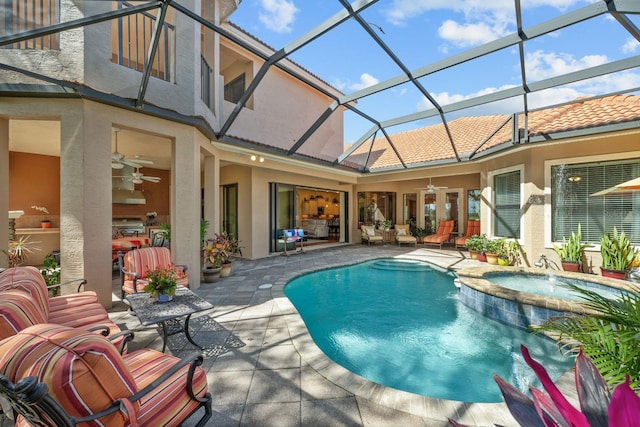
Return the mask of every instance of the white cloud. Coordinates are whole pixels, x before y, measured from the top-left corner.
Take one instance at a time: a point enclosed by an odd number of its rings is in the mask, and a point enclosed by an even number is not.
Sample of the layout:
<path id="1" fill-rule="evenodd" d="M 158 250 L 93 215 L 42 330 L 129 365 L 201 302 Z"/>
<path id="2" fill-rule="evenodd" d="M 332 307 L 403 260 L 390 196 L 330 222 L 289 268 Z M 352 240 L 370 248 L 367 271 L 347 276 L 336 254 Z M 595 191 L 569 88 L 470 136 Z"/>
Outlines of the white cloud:
<path id="1" fill-rule="evenodd" d="M 438 30 L 438 35 L 442 38 L 460 47 L 472 46 L 485 43 L 497 39 L 503 32 L 497 32 L 495 27 L 490 26 L 488 23 L 462 24 L 451 20 L 447 20 L 442 24 Z"/>
<path id="2" fill-rule="evenodd" d="M 291 32 L 293 23 L 296 15 L 299 11 L 295 6 L 291 0 L 261 0 L 261 8 L 263 9 L 259 14 L 259 19 L 265 26 L 267 28 L 278 33 L 287 33 Z"/>
<path id="3" fill-rule="evenodd" d="M 636 51 L 640 45 L 640 43 L 634 38 L 629 37 L 626 41 L 622 48 L 623 53 L 632 53 L 636 52 Z"/>
<path id="4" fill-rule="evenodd" d="M 547 52 L 539 50 L 526 55 L 525 61 L 526 67 L 527 79 L 537 81 L 563 74 L 588 68 L 608 62 L 608 58 L 603 55 L 588 55 L 576 60 L 573 55 L 565 53 Z"/>
<path id="5" fill-rule="evenodd" d="M 379 80 L 367 73 L 363 73 L 360 77 L 360 82 L 349 85 L 349 89 L 355 91 L 363 89 L 374 85 L 380 82 L 379 81 Z"/>
<path id="6" fill-rule="evenodd" d="M 512 0 L 394 0 L 391 6 L 384 11 L 387 20 L 394 25 L 403 25 L 406 21 L 432 10 L 447 10 L 462 13 L 467 19 L 471 19 L 479 14 L 494 13 L 502 13 L 514 10 L 514 4 Z M 576 4 L 589 3 L 589 0 L 530 0 L 522 4 L 523 9 L 531 9 L 544 6 L 551 7 L 563 11 Z"/>

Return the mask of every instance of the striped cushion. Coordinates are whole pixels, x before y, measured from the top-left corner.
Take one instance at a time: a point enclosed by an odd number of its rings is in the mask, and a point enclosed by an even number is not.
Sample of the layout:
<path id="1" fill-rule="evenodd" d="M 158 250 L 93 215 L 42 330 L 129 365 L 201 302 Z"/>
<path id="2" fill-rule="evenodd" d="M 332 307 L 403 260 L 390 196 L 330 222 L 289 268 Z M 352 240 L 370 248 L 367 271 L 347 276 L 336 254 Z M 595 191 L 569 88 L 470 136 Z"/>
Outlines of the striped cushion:
<path id="1" fill-rule="evenodd" d="M 110 407 L 115 400 L 133 395 L 137 390 L 136 384 L 123 359 L 113 345 L 99 335 L 68 327 L 50 324 L 40 324 L 26 328 L 15 335 L 0 342 L 0 372 L 14 382 L 28 376 L 34 376 L 46 384 L 52 397 L 73 417 L 87 416 Z M 127 420 L 122 412 L 117 412 L 88 425 L 122 426 Z M 133 410 L 138 411 L 137 402 Z"/>
<path id="2" fill-rule="evenodd" d="M 124 255 L 124 266 L 125 270 L 137 273 L 138 277 L 136 284 L 137 290 L 134 290 L 132 275 L 125 275 L 122 290 L 126 293 L 142 292 L 148 282 L 146 279 L 148 271 L 155 270 L 160 267 L 174 266 L 176 273 L 177 285 L 188 287 L 188 273 L 184 272 L 181 267 L 174 265 L 171 260 L 171 254 L 168 248 L 162 247 L 149 247 L 130 251 Z"/>
<path id="3" fill-rule="evenodd" d="M 30 266 L 24 267 L 16 267 L 10 268 L 0 273 L 0 291 L 7 289 L 22 289 L 31 294 L 34 300 L 40 306 L 45 319 L 49 314 L 48 291 L 43 277 L 37 268 Z"/>
<path id="4" fill-rule="evenodd" d="M 1 292 L 0 303 L 0 340 L 14 335 L 19 331 L 35 324 L 47 322 L 41 309 L 29 293 L 21 289 L 9 289 Z"/>
<path id="5" fill-rule="evenodd" d="M 186 391 L 185 387 L 187 376 L 188 366 L 185 366 L 161 385 L 157 387 L 140 401 L 140 410 L 137 416 L 140 425 L 155 426 L 177 426 L 197 407 L 198 403 L 190 398 Z M 152 349 L 144 348 L 123 356 L 139 388 L 142 389 L 153 381 L 178 362 L 178 359 L 173 356 L 164 354 Z M 198 397 L 203 397 L 207 391 L 207 385 L 206 374 L 202 368 L 197 366 L 194 374 L 193 385 L 194 394 Z"/>

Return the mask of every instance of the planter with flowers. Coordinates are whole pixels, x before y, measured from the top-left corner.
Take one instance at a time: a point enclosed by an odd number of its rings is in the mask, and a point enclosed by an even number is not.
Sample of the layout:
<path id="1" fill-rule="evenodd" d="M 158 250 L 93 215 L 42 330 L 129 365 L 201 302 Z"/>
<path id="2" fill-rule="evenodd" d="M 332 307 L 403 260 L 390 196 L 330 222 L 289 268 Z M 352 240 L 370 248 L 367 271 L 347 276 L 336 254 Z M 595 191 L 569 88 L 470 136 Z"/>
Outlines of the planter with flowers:
<path id="1" fill-rule="evenodd" d="M 160 267 L 154 270 L 148 270 L 147 274 L 148 282 L 144 289 L 145 292 L 149 293 L 152 298 L 157 298 L 158 302 L 167 302 L 172 300 L 176 292 L 177 282 L 174 268 L 170 265 L 164 267 Z"/>
<path id="2" fill-rule="evenodd" d="M 49 213 L 48 209 L 46 207 L 34 205 L 31 208 L 41 212 L 46 215 L 50 214 Z M 41 227 L 44 228 L 51 228 L 51 221 L 45 217 L 45 218 L 41 220 Z"/>
<path id="3" fill-rule="evenodd" d="M 229 245 L 227 239 L 221 239 L 219 235 L 216 235 L 216 238 L 207 240 L 202 248 L 204 264 L 203 270 L 203 280 L 209 283 L 214 282 L 216 278 L 220 276 L 222 265 L 229 257 Z"/>

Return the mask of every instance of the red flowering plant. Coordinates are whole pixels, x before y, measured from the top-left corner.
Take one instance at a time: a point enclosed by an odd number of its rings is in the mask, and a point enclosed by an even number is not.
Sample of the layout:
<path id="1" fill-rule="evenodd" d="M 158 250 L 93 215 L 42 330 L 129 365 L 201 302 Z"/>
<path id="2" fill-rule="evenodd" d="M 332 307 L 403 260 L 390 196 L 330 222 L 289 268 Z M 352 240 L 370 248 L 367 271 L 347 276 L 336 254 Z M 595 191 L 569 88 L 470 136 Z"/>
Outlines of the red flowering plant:
<path id="1" fill-rule="evenodd" d="M 144 289 L 144 291 L 148 293 L 153 297 L 158 297 L 158 294 L 162 294 L 171 296 L 175 295 L 177 286 L 176 273 L 173 266 L 169 265 L 165 267 L 160 267 L 154 270 L 147 270 L 147 276 L 148 282 Z"/>

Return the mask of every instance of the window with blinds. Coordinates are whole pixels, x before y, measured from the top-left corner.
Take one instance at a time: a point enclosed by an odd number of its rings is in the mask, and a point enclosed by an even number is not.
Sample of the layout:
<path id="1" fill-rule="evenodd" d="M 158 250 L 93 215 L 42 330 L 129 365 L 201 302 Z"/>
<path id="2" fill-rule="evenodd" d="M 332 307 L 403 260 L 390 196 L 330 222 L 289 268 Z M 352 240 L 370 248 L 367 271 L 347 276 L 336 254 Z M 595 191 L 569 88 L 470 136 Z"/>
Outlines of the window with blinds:
<path id="1" fill-rule="evenodd" d="M 640 191 L 623 192 L 612 190 L 616 185 L 640 176 L 640 159 L 631 160 L 551 166 L 552 241 L 562 241 L 563 237 L 569 238 L 572 231 L 576 231 L 580 223 L 584 242 L 599 244 L 601 236 L 615 227 L 620 231 L 624 231 L 635 245 L 640 245 Z M 602 196 L 594 193 L 607 193 Z"/>
<path id="2" fill-rule="evenodd" d="M 497 237 L 513 238 L 520 239 L 520 203 L 521 199 L 520 176 L 520 170 L 510 172 L 494 176 L 494 193 L 493 234 Z"/>
<path id="3" fill-rule="evenodd" d="M 5 12 L 4 21 L 4 35 L 12 34 L 16 34 L 57 24 L 60 22 L 60 13 L 59 0 L 0 0 L 0 7 L 4 6 L 3 8 Z M 5 49 L 24 49 L 55 50 L 59 50 L 59 37 L 58 33 L 48 35 L 21 41 L 16 43 L 4 46 Z"/>

